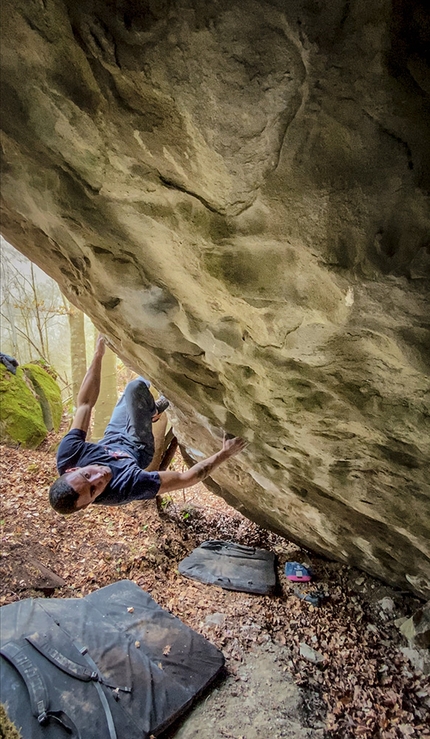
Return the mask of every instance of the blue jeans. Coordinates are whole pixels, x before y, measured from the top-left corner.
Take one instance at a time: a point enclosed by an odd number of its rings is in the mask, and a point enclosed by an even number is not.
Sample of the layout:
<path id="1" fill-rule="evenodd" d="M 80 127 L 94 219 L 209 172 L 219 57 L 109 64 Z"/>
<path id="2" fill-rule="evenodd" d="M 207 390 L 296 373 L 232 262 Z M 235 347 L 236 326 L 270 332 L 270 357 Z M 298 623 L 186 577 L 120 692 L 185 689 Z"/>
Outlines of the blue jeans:
<path id="1" fill-rule="evenodd" d="M 141 468 L 145 469 L 151 462 L 154 454 L 154 440 L 152 430 L 152 418 L 156 412 L 155 401 L 149 389 L 150 383 L 141 376 L 127 384 L 124 392 L 116 404 L 109 423 L 105 431 L 103 439 L 97 443 L 108 446 L 115 445 L 132 454 Z"/>

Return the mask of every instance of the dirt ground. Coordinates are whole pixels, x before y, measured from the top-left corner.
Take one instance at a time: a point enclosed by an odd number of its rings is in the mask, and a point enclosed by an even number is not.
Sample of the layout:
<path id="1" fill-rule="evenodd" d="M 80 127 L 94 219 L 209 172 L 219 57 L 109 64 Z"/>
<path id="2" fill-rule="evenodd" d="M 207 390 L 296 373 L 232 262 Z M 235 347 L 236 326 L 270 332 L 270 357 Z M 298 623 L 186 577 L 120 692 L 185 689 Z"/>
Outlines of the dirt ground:
<path id="1" fill-rule="evenodd" d="M 159 511 L 154 500 L 118 508 L 93 506 L 70 517 L 61 517 L 48 506 L 47 489 L 55 477 L 55 449 L 59 437 L 51 436 L 37 452 L 0 447 L 0 470 L 2 478 L 0 605 L 30 597 L 80 597 L 120 579 L 132 579 L 161 605 L 224 651 L 226 672 L 188 715 L 164 734 L 164 739 L 260 739 L 303 738 L 348 739 L 354 737 L 385 739 L 430 737 L 430 683 L 417 664 L 411 664 L 404 640 L 393 622 L 400 617 L 409 616 L 422 604 L 410 594 L 397 591 L 359 571 L 321 558 L 251 523 L 201 486 L 165 496 Z M 223 590 L 183 578 L 178 571 L 178 563 L 203 541 L 214 538 L 272 550 L 276 554 L 278 585 L 276 594 L 268 597 Z M 316 606 L 298 597 L 283 572 L 287 559 L 311 565 L 315 579 L 304 593 L 318 590 L 321 602 Z M 173 462 L 178 469 L 183 463 L 179 457 Z"/>
<path id="2" fill-rule="evenodd" d="M 181 727 L 170 736 L 180 739 L 212 739 L 219 736 L 228 739 L 260 739 L 267 737 L 290 739 L 311 739 L 324 736 L 324 721 L 319 719 L 314 715 L 310 726 L 300 690 L 289 673 L 287 665 L 289 656 L 288 650 L 269 641 L 257 648 L 245 653 L 243 659 L 234 676 L 228 676 L 224 682 L 212 690 L 206 699 L 201 702 L 182 723 Z M 324 713 L 324 707 L 320 706 L 321 712 Z"/>

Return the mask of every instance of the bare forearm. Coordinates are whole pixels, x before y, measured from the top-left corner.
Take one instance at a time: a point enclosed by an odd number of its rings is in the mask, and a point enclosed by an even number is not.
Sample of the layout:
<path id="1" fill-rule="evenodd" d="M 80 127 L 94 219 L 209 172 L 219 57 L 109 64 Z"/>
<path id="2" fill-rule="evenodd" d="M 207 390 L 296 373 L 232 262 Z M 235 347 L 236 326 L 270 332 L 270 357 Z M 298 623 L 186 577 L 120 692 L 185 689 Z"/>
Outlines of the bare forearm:
<path id="1" fill-rule="evenodd" d="M 203 461 L 196 464 L 186 471 L 181 473 L 177 472 L 159 472 L 161 482 L 160 493 L 169 492 L 179 489 L 190 487 L 206 479 L 227 457 L 222 450 Z"/>
<path id="2" fill-rule="evenodd" d="M 188 483 L 188 485 L 194 485 L 210 476 L 215 469 L 228 458 L 223 449 L 210 457 L 194 465 L 188 470 L 182 474 L 185 479 Z"/>
<path id="3" fill-rule="evenodd" d="M 222 449 L 210 457 L 194 465 L 188 470 L 182 473 L 169 471 L 163 472 L 159 472 L 161 483 L 159 493 L 169 492 L 180 489 L 190 487 L 202 481 L 211 475 L 216 468 L 231 457 L 237 454 L 245 448 L 246 443 L 243 439 L 237 438 L 230 440 L 225 440 Z"/>
<path id="4" fill-rule="evenodd" d="M 91 408 L 94 407 L 99 395 L 100 389 L 102 360 L 104 352 L 97 348 L 92 361 L 85 375 L 80 388 L 77 398 L 77 406 L 83 405 L 87 405 Z"/>

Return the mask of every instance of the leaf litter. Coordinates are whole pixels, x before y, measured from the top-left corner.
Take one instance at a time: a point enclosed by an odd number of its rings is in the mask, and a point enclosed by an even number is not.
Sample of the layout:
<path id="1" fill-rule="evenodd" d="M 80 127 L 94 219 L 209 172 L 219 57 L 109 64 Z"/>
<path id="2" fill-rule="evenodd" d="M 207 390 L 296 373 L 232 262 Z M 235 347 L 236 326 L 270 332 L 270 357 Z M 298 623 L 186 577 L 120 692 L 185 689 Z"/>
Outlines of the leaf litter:
<path id="1" fill-rule="evenodd" d="M 56 477 L 55 449 L 61 437 L 52 433 L 36 452 L 0 446 L 0 472 L 2 476 L 0 606 L 29 597 L 80 597 L 120 579 L 130 579 L 145 590 L 162 606 L 224 651 L 230 693 L 237 696 L 248 679 L 245 667 L 268 651 L 275 652 L 276 670 L 293 679 L 301 694 L 302 723 L 328 739 L 393 739 L 430 737 L 430 689 L 428 677 L 417 670 L 400 650 L 405 644 L 393 621 L 402 616 L 410 616 L 421 604 L 413 595 L 398 591 L 359 571 L 327 560 L 255 525 L 200 484 L 188 490 L 169 494 L 158 506 L 155 501 L 136 502 L 123 507 L 93 506 L 70 517 L 59 516 L 48 505 L 48 487 Z M 278 590 L 274 596 L 259 596 L 223 590 L 181 577 L 177 564 L 204 540 L 219 539 L 273 550 L 277 556 Z M 319 607 L 298 598 L 283 572 L 286 560 L 305 562 L 313 568 L 314 582 L 309 584 L 309 591 L 316 587 L 323 598 Z M 273 727 L 282 714 L 280 706 L 272 702 L 268 686 L 267 709 L 272 738 L 291 735 Z M 391 599 L 392 611 L 381 608 L 381 601 Z M 184 464 L 179 456 L 172 463 L 177 470 Z M 229 735 L 227 730 L 220 728 L 219 736 Z M 170 645 L 165 644 L 164 654 L 169 655 Z M 305 658 L 314 652 L 319 659 Z M 59 577 L 66 583 L 58 588 Z"/>

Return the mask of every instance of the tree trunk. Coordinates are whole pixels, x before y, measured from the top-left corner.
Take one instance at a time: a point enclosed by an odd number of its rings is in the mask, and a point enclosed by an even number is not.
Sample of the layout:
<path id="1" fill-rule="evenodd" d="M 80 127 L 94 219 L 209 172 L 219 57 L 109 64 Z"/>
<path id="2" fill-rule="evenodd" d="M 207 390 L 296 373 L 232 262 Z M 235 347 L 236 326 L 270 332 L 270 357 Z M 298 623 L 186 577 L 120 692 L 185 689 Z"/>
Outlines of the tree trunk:
<path id="1" fill-rule="evenodd" d="M 94 420 L 92 429 L 91 440 L 94 442 L 98 441 L 103 437 L 105 429 L 110 419 L 113 410 L 117 401 L 117 377 L 116 362 L 117 358 L 114 352 L 107 346 L 103 360 L 102 367 L 100 394 L 94 409 Z"/>
<path id="2" fill-rule="evenodd" d="M 70 333 L 71 366 L 72 378 L 72 393 L 74 406 L 76 407 L 77 396 L 84 376 L 87 368 L 86 361 L 86 346 L 85 337 L 84 314 L 78 309 L 69 303 L 68 308 L 68 313 Z"/>
<path id="3" fill-rule="evenodd" d="M 47 357 L 48 355 L 45 346 L 40 308 L 39 298 L 36 285 L 34 269 L 34 265 L 31 261 L 30 265 L 31 281 L 31 285 L 33 294 L 33 298 L 34 308 L 37 330 L 39 338 L 41 349 L 41 355 Z"/>
<path id="4" fill-rule="evenodd" d="M 15 314 L 14 309 L 10 301 L 10 295 L 8 294 L 4 302 L 5 308 L 5 316 L 7 319 L 10 326 L 11 340 L 12 349 L 10 354 L 20 362 L 20 358 L 19 354 L 17 333 L 15 321 Z"/>

